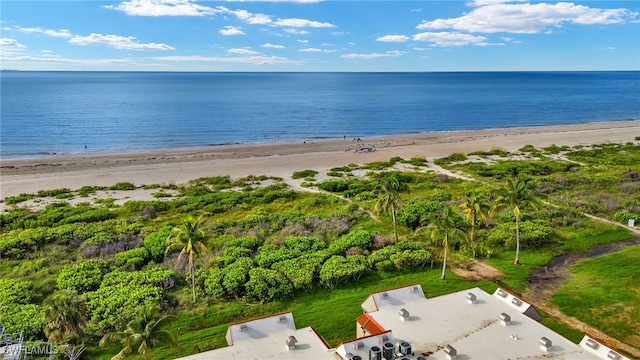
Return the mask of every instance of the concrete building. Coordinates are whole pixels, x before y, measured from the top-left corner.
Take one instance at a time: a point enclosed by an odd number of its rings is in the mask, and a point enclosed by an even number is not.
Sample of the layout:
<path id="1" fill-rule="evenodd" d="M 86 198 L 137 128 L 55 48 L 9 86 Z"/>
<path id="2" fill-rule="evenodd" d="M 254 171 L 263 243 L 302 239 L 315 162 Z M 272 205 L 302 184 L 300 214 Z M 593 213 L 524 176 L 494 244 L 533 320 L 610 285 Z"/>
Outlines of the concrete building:
<path id="1" fill-rule="evenodd" d="M 541 316 L 531 305 L 501 289 L 489 294 L 479 288 L 475 288 L 428 299 L 419 284 L 372 293 L 362 303 L 363 314 L 356 319 L 356 338 L 339 344 L 334 350 L 311 327 L 296 329 L 292 314 L 287 313 L 230 325 L 226 335 L 228 347 L 185 357 L 179 360 L 222 359 L 320 359 L 347 360 L 416 360 L 439 359 L 445 360 L 488 359 L 531 359 L 630 360 L 585 335 L 580 344 L 575 344 L 538 322 Z"/>

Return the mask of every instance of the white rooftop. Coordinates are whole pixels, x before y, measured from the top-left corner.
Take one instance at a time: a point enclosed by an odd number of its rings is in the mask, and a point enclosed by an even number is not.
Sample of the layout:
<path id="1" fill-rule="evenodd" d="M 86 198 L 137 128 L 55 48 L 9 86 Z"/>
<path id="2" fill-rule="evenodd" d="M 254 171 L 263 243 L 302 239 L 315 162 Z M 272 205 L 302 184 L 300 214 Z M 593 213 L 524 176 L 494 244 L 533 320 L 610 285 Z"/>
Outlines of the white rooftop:
<path id="1" fill-rule="evenodd" d="M 182 360 L 229 359 L 255 360 L 272 359 L 334 359 L 333 354 L 335 350 L 330 348 L 312 327 L 296 329 L 292 314 L 288 313 L 230 325 L 226 335 L 229 346 L 222 348 L 188 356 L 178 359 Z"/>
<path id="2" fill-rule="evenodd" d="M 428 299 L 416 296 L 411 299 L 408 294 L 415 292 L 415 284 L 410 287 L 372 294 L 367 300 L 374 298 L 378 309 L 368 314 L 386 330 L 392 330 L 396 342 L 408 342 L 416 356 L 426 356 L 430 359 L 450 359 L 445 352 L 445 347 L 450 346 L 457 352 L 457 359 L 500 359 L 545 358 L 570 359 L 608 359 L 607 354 L 602 356 L 572 342 L 525 315 L 521 310 L 531 305 L 522 302 L 521 307 L 511 303 L 512 297 L 505 301 L 503 296 L 491 295 L 479 288 L 475 288 Z M 551 346 L 545 349 L 541 344 L 549 341 Z M 383 300 L 382 293 L 387 293 Z"/>
<path id="3" fill-rule="evenodd" d="M 395 360 L 406 359 L 419 360 L 513 359 L 630 360 L 585 335 L 580 344 L 575 344 L 526 315 L 538 313 L 531 305 L 499 288 L 492 296 L 478 287 L 433 298 L 427 299 L 420 285 L 411 285 L 406 287 L 388 290 L 372 294 L 361 304 L 371 326 L 357 324 L 363 328 L 367 328 L 370 335 L 343 342 L 333 350 L 312 327 L 296 329 L 292 313 L 286 313 L 230 325 L 226 335 L 228 347 L 183 357 L 178 360 L 229 359 L 256 360 L 279 359 L 292 359 Z"/>

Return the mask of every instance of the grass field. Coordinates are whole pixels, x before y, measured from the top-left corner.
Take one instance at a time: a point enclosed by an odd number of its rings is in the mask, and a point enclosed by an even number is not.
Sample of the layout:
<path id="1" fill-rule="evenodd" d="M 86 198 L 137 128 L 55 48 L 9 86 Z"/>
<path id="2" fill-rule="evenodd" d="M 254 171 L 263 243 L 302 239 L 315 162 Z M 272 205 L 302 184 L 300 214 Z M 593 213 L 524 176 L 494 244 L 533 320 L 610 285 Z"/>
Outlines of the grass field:
<path id="1" fill-rule="evenodd" d="M 627 248 L 620 252 L 592 259 L 585 260 L 570 267 L 571 276 L 569 282 L 558 290 L 552 297 L 552 303 L 558 306 L 563 313 L 575 317 L 632 346 L 640 348 L 640 282 L 640 246 L 635 246 Z"/>

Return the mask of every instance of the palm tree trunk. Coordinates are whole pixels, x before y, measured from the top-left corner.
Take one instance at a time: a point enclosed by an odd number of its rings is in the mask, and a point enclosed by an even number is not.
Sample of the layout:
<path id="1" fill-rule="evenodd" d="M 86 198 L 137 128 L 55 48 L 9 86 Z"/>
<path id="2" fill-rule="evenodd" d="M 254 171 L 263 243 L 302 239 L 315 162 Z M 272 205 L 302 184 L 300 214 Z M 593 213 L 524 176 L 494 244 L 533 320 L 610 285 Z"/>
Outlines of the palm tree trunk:
<path id="1" fill-rule="evenodd" d="M 395 241 L 397 244 L 398 240 L 398 234 L 396 218 L 396 208 L 392 209 L 392 217 L 394 229 L 395 235 Z"/>
<path id="2" fill-rule="evenodd" d="M 519 215 L 516 214 L 515 219 L 516 217 L 516 251 L 514 263 L 516 265 L 520 265 L 519 258 L 520 248 L 520 244 L 519 225 Z"/>
<path id="3" fill-rule="evenodd" d="M 445 238 L 444 249 L 443 270 L 442 268 L 441 280 L 445 280 L 446 278 L 446 266 L 447 262 L 448 238 L 448 234 Z"/>
<path id="4" fill-rule="evenodd" d="M 477 215 L 475 211 L 473 211 L 472 221 L 471 228 L 471 239 L 470 239 L 472 250 L 472 258 L 476 258 L 475 238 L 475 232 L 477 217 Z"/>
<path id="5" fill-rule="evenodd" d="M 195 302 L 196 297 L 195 290 L 195 266 L 192 260 L 190 268 L 192 284 L 192 293 L 193 301 Z"/>

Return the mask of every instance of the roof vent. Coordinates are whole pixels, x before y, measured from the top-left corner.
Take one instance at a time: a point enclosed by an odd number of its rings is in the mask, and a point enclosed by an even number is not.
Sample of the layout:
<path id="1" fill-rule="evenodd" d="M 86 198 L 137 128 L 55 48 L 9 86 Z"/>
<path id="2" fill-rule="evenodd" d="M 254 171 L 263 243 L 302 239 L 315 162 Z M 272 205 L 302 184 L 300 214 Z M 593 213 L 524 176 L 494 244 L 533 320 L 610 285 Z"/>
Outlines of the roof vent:
<path id="1" fill-rule="evenodd" d="M 504 290 L 500 289 L 498 289 L 497 292 L 497 294 L 501 297 L 505 298 L 507 295 L 507 294 Z"/>
<path id="2" fill-rule="evenodd" d="M 380 347 L 376 346 L 372 346 L 370 349 L 369 354 L 369 360 L 382 360 L 382 350 Z"/>
<path id="3" fill-rule="evenodd" d="M 242 324 L 241 326 L 240 324 L 240 330 L 241 332 L 245 332 L 248 331 L 248 326 L 246 324 Z"/>
<path id="4" fill-rule="evenodd" d="M 449 344 L 445 346 L 444 351 L 446 355 L 447 359 L 451 360 L 455 359 L 457 355 L 457 350 Z"/>
<path id="5" fill-rule="evenodd" d="M 388 335 L 384 334 L 379 337 L 379 342 L 381 343 L 385 343 L 389 341 L 389 339 Z"/>
<path id="6" fill-rule="evenodd" d="M 385 293 L 382 293 L 379 295 L 380 299 L 387 299 L 388 297 L 388 293 L 384 292 Z"/>
<path id="7" fill-rule="evenodd" d="M 353 360 L 354 356 L 354 354 L 353 354 L 349 352 L 350 353 L 346 353 L 343 358 L 345 360 Z"/>
<path id="8" fill-rule="evenodd" d="M 505 326 L 506 326 L 510 323 L 511 319 L 510 315 L 507 314 L 503 312 L 499 315 L 500 323 Z"/>
<path id="9" fill-rule="evenodd" d="M 292 335 L 291 335 L 287 337 L 286 342 L 287 348 L 288 350 L 292 350 L 295 349 L 297 341 L 297 339 Z"/>
<path id="10" fill-rule="evenodd" d="M 351 359 L 352 360 L 362 360 L 362 357 L 358 355 L 354 355 Z"/>
<path id="11" fill-rule="evenodd" d="M 402 321 L 406 321 L 409 320 L 410 316 L 409 312 L 406 309 L 402 308 L 401 310 L 400 308 L 399 314 L 401 318 Z"/>
<path id="12" fill-rule="evenodd" d="M 608 358 L 613 360 L 617 360 L 621 359 L 621 356 L 619 354 L 612 350 L 610 350 L 607 355 Z"/>
<path id="13" fill-rule="evenodd" d="M 475 304 L 477 299 L 476 295 L 470 292 L 466 294 L 466 296 L 467 302 L 471 304 Z"/>
<path id="14" fill-rule="evenodd" d="M 552 346 L 552 341 L 545 337 L 541 337 L 539 340 L 539 344 L 541 345 L 541 350 L 545 351 L 546 353 Z"/>
<path id="15" fill-rule="evenodd" d="M 410 292 L 413 293 L 418 293 L 419 291 L 419 287 L 417 286 L 413 286 L 410 288 Z"/>
<path id="16" fill-rule="evenodd" d="M 592 339 L 588 339 L 585 343 L 586 346 L 595 350 L 596 349 L 600 346 L 600 344 L 596 342 L 596 341 Z"/>
<path id="17" fill-rule="evenodd" d="M 422 356 L 418 356 L 417 358 L 416 356 L 416 360 L 428 360 L 426 358 Z"/>
<path id="18" fill-rule="evenodd" d="M 278 318 L 278 323 L 285 323 L 286 321 L 286 316 L 282 315 Z"/>
<path id="19" fill-rule="evenodd" d="M 519 299 L 514 297 L 511 302 L 515 305 L 519 307 L 520 306 L 524 303 Z"/>
<path id="20" fill-rule="evenodd" d="M 361 341 L 357 341 L 353 344 L 353 348 L 356 350 L 362 349 L 364 347 L 364 343 Z"/>

